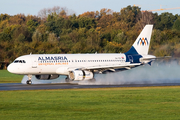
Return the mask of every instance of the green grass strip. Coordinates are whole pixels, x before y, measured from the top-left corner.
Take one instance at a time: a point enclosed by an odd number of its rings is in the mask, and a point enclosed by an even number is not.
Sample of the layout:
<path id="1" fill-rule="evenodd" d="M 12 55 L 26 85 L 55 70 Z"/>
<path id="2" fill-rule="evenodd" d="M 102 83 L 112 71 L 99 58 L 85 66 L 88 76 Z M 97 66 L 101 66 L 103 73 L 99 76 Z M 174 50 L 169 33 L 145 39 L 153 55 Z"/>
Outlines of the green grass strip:
<path id="1" fill-rule="evenodd" d="M 0 70 L 0 83 L 20 83 L 23 77 L 23 75 L 18 75 L 10 73 L 6 70 Z"/>
<path id="2" fill-rule="evenodd" d="M 47 90 L 25 91 L 0 91 L 0 119 L 5 120 L 25 120 L 29 119 L 38 120 L 58 120 L 56 119 L 65 120 L 120 120 L 171 120 L 176 120 L 180 119 L 180 87 L 144 87 L 140 88 L 111 88 L 93 89 L 59 90 Z"/>

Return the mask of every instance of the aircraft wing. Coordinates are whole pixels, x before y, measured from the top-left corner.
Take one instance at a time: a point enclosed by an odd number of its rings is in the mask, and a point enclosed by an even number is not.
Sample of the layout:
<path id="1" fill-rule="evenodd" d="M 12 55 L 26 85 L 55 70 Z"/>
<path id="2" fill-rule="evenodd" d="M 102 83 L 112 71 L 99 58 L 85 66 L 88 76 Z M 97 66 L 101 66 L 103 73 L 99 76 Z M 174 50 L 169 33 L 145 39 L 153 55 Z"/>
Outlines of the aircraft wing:
<path id="1" fill-rule="evenodd" d="M 133 67 L 141 65 L 141 63 L 138 63 L 134 64 L 128 64 L 124 65 L 120 64 L 113 64 L 103 65 L 89 66 L 85 67 L 71 68 L 67 69 L 70 71 L 77 70 L 96 70 L 100 71 L 107 70 L 115 71 L 115 69 L 123 69 L 121 68 L 129 69 L 133 68 Z"/>

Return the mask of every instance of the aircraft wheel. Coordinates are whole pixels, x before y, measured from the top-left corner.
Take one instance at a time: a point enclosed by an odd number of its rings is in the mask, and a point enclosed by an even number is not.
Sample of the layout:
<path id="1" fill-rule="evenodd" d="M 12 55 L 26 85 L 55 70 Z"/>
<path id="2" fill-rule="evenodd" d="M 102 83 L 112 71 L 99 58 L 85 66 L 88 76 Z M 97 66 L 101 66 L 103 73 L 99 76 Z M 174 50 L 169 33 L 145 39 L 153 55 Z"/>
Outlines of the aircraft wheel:
<path id="1" fill-rule="evenodd" d="M 73 81 L 68 78 L 68 77 L 64 79 L 66 80 L 65 81 L 68 83 L 72 82 Z"/>
<path id="2" fill-rule="evenodd" d="M 30 84 L 31 86 L 32 82 L 31 80 L 27 80 L 26 84 L 27 83 L 29 86 Z"/>
<path id="3" fill-rule="evenodd" d="M 94 78 L 88 81 L 92 82 L 95 82 L 97 80 Z"/>

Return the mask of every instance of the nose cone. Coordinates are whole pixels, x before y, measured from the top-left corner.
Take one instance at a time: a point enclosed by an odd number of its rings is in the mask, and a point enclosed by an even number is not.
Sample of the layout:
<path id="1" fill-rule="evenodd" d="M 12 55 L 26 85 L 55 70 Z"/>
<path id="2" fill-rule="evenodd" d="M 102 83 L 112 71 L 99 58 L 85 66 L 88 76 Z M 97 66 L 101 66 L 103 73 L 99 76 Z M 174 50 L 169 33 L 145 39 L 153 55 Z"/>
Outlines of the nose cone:
<path id="1" fill-rule="evenodd" d="M 7 69 L 10 73 L 19 74 L 19 72 L 22 72 L 19 70 L 19 66 L 16 65 L 12 63 L 7 67 Z"/>
<path id="2" fill-rule="evenodd" d="M 11 63 L 7 68 L 7 70 L 11 73 L 18 74 L 22 75 L 20 74 L 24 74 L 25 70 L 24 72 L 24 66 L 21 65 L 17 63 Z"/>
<path id="3" fill-rule="evenodd" d="M 14 73 L 15 70 L 14 69 L 13 65 L 11 63 L 7 68 L 7 69 L 10 73 Z"/>

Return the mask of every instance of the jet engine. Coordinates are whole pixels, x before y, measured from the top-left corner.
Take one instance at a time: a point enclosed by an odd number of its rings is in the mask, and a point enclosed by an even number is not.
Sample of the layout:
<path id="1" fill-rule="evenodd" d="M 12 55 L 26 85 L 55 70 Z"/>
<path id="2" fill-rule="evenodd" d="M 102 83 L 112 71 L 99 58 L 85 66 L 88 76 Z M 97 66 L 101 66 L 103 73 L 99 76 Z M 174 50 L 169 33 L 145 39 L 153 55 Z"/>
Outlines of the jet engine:
<path id="1" fill-rule="evenodd" d="M 55 79 L 59 77 L 59 75 L 35 75 L 36 78 L 40 80 L 50 80 Z"/>
<path id="2" fill-rule="evenodd" d="M 74 71 L 70 71 L 69 74 L 69 79 L 73 81 L 74 79 L 74 81 L 79 80 L 89 80 L 93 79 L 93 73 L 89 71 L 80 70 L 76 70 Z"/>

